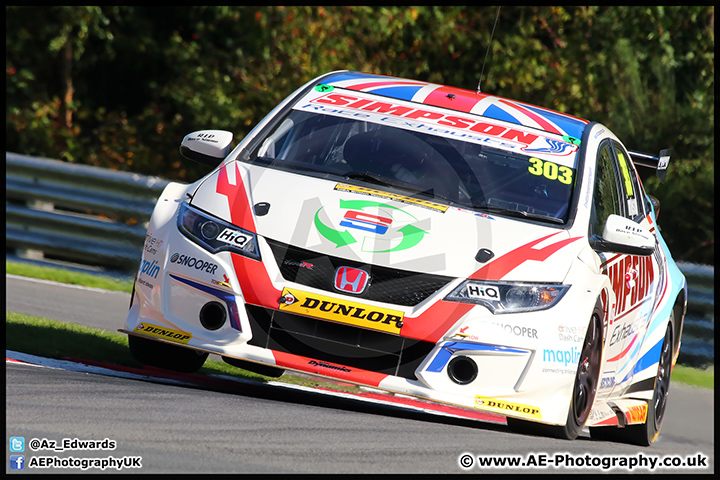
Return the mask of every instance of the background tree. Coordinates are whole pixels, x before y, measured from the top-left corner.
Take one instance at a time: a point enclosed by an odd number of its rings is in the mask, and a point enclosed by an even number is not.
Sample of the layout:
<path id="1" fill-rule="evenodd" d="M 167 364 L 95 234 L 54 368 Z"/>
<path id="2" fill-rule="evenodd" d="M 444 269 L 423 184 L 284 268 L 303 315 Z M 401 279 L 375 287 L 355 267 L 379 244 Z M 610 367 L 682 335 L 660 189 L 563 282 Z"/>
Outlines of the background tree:
<path id="1" fill-rule="evenodd" d="M 357 70 L 437 82 L 475 90 L 488 48 L 482 91 L 539 105 L 603 123 L 615 131 L 629 148 L 655 153 L 669 146 L 674 152 L 666 184 L 660 184 L 648 170 L 641 170 L 648 191 L 662 200 L 661 228 L 677 259 L 714 264 L 714 6 L 502 7 L 492 43 L 490 37 L 498 7 L 225 7 L 49 6 L 45 7 L 6 7 L 6 150 L 189 181 L 208 171 L 204 167 L 181 160 L 177 148 L 184 134 L 208 128 L 231 130 L 238 141 L 283 98 L 316 75 L 339 69 Z"/>

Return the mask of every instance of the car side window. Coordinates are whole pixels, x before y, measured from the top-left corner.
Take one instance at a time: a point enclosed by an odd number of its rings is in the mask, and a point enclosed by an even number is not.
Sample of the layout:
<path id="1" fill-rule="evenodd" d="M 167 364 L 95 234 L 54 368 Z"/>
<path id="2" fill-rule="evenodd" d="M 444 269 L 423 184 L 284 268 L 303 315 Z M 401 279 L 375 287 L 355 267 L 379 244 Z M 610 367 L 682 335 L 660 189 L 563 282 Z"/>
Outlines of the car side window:
<path id="1" fill-rule="evenodd" d="M 636 221 L 641 220 L 644 216 L 644 211 L 642 199 L 644 195 L 640 187 L 635 168 L 630 157 L 622 146 L 618 143 L 614 141 L 612 143 L 614 148 L 621 177 L 620 182 L 622 187 L 623 199 L 626 206 L 627 217 Z"/>
<path id="2" fill-rule="evenodd" d="M 607 219 L 611 214 L 624 215 L 623 205 L 620 201 L 620 192 L 618 183 L 619 177 L 609 143 L 603 143 L 598 151 L 597 166 L 589 231 L 589 236 L 596 235 L 601 236 Z"/>

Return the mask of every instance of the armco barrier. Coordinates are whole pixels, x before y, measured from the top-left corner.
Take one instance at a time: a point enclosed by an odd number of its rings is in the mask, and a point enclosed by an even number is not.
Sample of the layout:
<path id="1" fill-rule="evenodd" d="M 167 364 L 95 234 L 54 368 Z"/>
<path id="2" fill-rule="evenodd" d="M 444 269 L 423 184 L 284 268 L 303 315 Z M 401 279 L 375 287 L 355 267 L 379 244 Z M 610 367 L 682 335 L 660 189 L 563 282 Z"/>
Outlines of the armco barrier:
<path id="1" fill-rule="evenodd" d="M 163 179 L 11 153 L 6 153 L 6 244 L 8 250 L 14 250 L 21 256 L 55 259 L 118 270 L 133 274 L 138 267 L 147 224 L 155 203 L 168 181 Z M 700 366 L 714 362 L 714 267 L 680 262 L 679 267 L 687 277 L 689 286 L 688 310 L 684 325 L 681 351 L 679 362 L 687 365 Z"/>
<path id="2" fill-rule="evenodd" d="M 156 201 L 168 181 L 158 178 L 82 165 L 71 164 L 55 160 L 25 156 L 6 152 L 6 246 L 23 256 L 34 258 L 49 258 L 105 267 L 130 273 L 137 269 L 146 231 L 146 226 Z"/>
<path id="3" fill-rule="evenodd" d="M 678 362 L 687 365 L 701 367 L 714 363 L 714 266 L 678 262 L 678 266 L 686 277 L 688 284 L 688 295 L 687 310 L 682 333 L 682 343 Z"/>

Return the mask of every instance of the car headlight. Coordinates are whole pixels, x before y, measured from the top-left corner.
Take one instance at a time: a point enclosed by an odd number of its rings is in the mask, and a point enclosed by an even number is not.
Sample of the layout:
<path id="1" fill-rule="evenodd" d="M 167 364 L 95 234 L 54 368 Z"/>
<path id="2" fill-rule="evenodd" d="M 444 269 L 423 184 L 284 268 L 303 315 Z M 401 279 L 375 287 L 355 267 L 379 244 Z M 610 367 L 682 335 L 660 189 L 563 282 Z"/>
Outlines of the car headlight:
<path id="1" fill-rule="evenodd" d="M 183 202 L 178 213 L 178 229 L 187 237 L 194 242 L 212 253 L 223 251 L 229 251 L 259 260 L 260 256 L 257 246 L 257 235 L 211 216 Z"/>
<path id="2" fill-rule="evenodd" d="M 485 305 L 494 314 L 526 312 L 547 309 L 551 307 L 559 301 L 570 287 L 569 285 L 553 284 L 541 284 L 490 282 L 471 280 L 466 280 L 445 298 L 444 300 Z"/>

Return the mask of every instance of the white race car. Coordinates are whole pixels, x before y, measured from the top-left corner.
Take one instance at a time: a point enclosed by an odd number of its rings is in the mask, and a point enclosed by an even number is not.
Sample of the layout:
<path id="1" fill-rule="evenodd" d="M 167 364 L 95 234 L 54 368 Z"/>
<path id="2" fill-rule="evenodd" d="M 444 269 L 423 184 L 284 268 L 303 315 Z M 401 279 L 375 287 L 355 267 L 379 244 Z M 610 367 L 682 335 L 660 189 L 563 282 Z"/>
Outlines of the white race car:
<path id="1" fill-rule="evenodd" d="M 650 445 L 661 429 L 671 372 L 678 355 L 687 295 L 686 281 L 671 257 L 656 222 L 657 202 L 646 194 L 633 164 L 654 168 L 663 180 L 669 159 L 669 150 L 654 156 L 628 151 L 606 126 L 546 109 L 486 94 L 418 81 L 342 70 L 316 78 L 293 93 L 261 121 L 231 152 L 232 132 L 206 129 L 186 136 L 179 149 L 184 156 L 216 168 L 194 184 L 169 183 L 156 205 L 149 227 L 125 328 L 133 356 L 145 364 L 182 371 L 197 371 L 211 352 L 222 356 L 230 364 L 275 377 L 287 369 L 506 416 L 510 428 L 572 439 L 587 425 L 592 437 Z"/>

